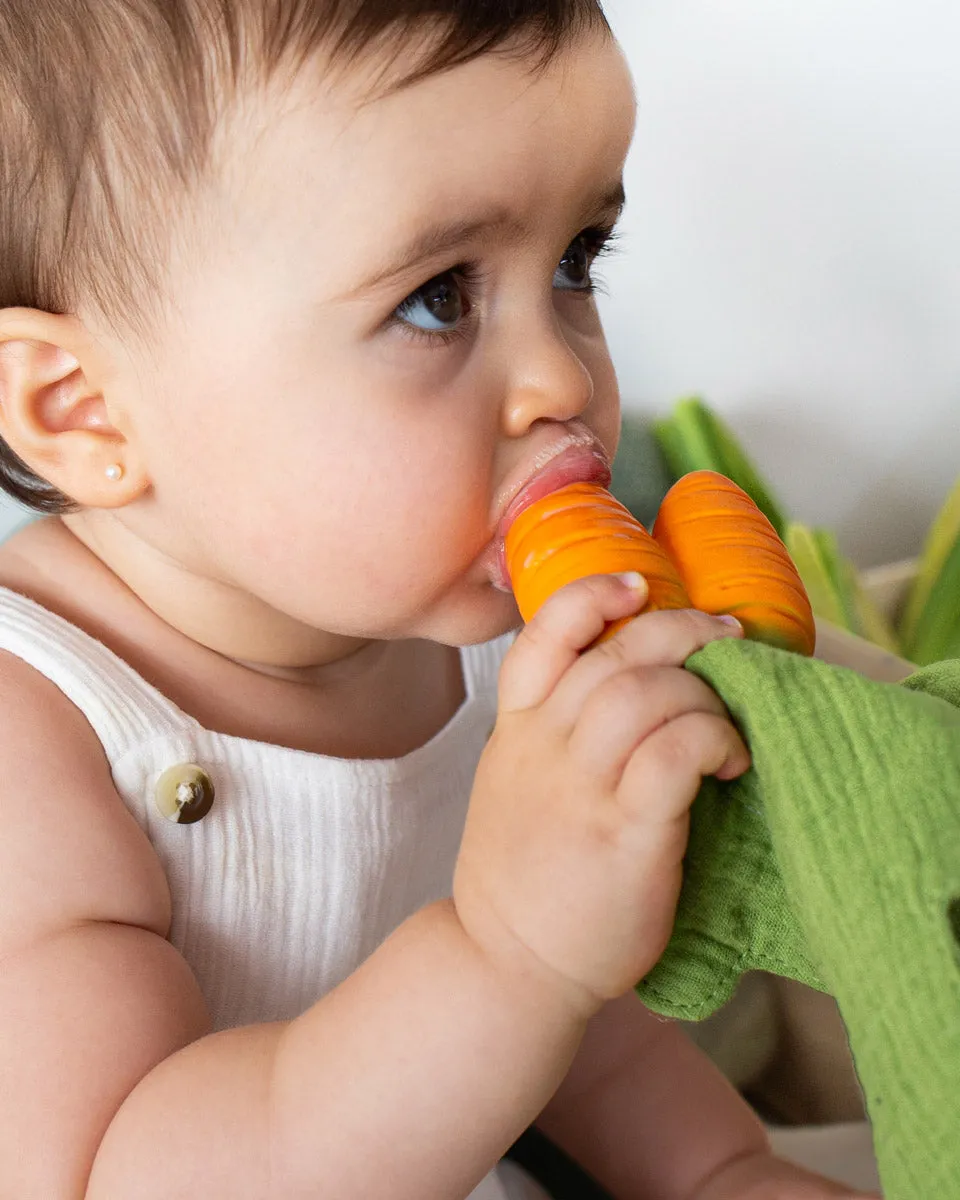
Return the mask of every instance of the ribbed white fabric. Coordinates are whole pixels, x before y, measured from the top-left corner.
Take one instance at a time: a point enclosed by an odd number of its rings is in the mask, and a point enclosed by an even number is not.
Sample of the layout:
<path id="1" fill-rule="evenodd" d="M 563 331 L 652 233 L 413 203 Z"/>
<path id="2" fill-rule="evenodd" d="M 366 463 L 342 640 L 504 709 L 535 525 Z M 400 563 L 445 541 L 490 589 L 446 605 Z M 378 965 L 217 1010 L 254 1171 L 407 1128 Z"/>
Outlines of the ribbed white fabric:
<path id="1" fill-rule="evenodd" d="M 354 971 L 401 922 L 424 905 L 449 894 L 476 764 L 495 721 L 497 672 L 512 635 L 460 651 L 467 699 L 449 723 L 425 745 L 399 759 L 349 760 L 298 751 L 209 731 L 175 706 L 104 645 L 31 600 L 0 587 L 0 647 L 30 664 L 59 688 L 87 718 L 103 746 L 120 796 L 149 838 L 165 869 L 174 904 L 170 939 L 191 966 L 207 999 L 216 1029 L 293 1018 Z M 153 792 L 160 773 L 181 762 L 203 766 L 215 784 L 216 800 L 210 813 L 194 825 L 171 824 L 156 808 Z M 503 1195 L 492 1175 L 474 1197 Z"/>

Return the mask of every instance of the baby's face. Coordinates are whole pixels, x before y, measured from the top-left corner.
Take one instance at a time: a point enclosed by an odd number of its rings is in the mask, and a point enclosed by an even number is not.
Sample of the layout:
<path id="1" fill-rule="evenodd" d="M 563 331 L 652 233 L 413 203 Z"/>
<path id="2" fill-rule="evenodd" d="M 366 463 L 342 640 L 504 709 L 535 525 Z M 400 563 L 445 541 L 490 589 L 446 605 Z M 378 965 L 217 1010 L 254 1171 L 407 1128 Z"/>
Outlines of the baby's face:
<path id="1" fill-rule="evenodd" d="M 249 592 L 316 629 L 363 637 L 429 637 L 454 644 L 487 638 L 518 623 L 511 596 L 495 586 L 490 546 L 508 498 L 534 469 L 536 457 L 586 425 L 613 455 L 620 418 L 616 382 L 588 282 L 598 230 L 613 223 L 623 163 L 633 130 L 634 100 L 628 71 L 616 44 L 598 34 L 576 43 L 536 78 L 507 58 L 489 56 L 365 105 L 361 78 L 326 85 L 304 75 L 284 100 L 265 101 L 232 136 L 210 202 L 202 243 L 173 263 L 170 313 L 149 362 L 140 363 L 136 421 L 155 488 L 145 532 L 190 570 Z"/>

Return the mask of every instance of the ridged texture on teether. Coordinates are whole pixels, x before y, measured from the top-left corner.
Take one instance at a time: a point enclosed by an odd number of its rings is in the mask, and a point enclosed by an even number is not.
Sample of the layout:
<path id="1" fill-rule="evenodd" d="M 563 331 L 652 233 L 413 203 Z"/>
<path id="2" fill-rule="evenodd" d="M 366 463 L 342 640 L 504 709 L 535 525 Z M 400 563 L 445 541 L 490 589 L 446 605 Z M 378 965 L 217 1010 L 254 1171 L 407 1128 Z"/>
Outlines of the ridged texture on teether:
<path id="1" fill-rule="evenodd" d="M 745 492 L 717 472 L 697 471 L 684 476 L 668 491 L 657 514 L 653 537 L 603 486 L 587 483 L 570 484 L 536 501 L 520 513 L 505 536 L 505 558 L 518 606 L 525 621 L 529 621 L 551 594 L 568 583 L 588 575 L 637 571 L 646 579 L 650 595 L 643 611 L 693 607 L 715 615 L 732 614 L 741 622 L 748 637 L 808 655 L 814 653 L 815 623 L 804 587 L 788 553 L 768 520 Z M 610 623 L 600 640 L 611 636 L 625 621 Z"/>
<path id="2" fill-rule="evenodd" d="M 720 473 L 703 470 L 684 475 L 665 495 L 654 524 L 654 536 L 676 566 L 694 608 L 714 614 L 731 614 L 739 620 L 749 638 L 807 655 L 814 653 L 815 625 L 810 603 L 799 575 L 786 548 L 767 518 L 744 491 Z"/>
<path id="3" fill-rule="evenodd" d="M 563 487 L 532 504 L 519 515 L 507 532 L 505 549 L 508 569 L 521 615 L 528 622 L 548 598 L 563 585 L 593 574 L 637 571 L 646 579 L 650 595 L 644 611 L 691 607 L 677 571 L 658 543 L 611 493 L 597 484 L 577 483 Z M 602 635 L 608 638 L 623 622 L 612 622 Z"/>

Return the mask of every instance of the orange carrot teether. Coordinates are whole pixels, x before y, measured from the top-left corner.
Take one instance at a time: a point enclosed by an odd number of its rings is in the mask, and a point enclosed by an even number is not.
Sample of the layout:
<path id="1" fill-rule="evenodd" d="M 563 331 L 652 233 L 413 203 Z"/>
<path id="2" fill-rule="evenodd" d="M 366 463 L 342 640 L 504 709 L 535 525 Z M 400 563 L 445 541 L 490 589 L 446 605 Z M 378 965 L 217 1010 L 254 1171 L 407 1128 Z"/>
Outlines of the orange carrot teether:
<path id="1" fill-rule="evenodd" d="M 574 483 L 556 490 L 525 508 L 511 525 L 505 537 L 505 555 L 515 597 L 523 619 L 529 621 L 550 595 L 566 584 L 591 574 L 636 571 L 646 578 L 650 595 L 644 610 L 691 607 L 675 566 L 639 521 L 602 486 L 590 483 Z M 609 624 L 601 637 L 608 638 L 631 617 Z"/>
<path id="2" fill-rule="evenodd" d="M 722 474 L 702 469 L 685 475 L 668 491 L 655 520 L 654 536 L 676 565 L 694 608 L 713 614 L 732 614 L 742 623 L 747 637 L 807 655 L 813 655 L 816 633 L 811 607 L 802 581 L 784 545 L 770 522 L 745 492 Z"/>
<path id="3" fill-rule="evenodd" d="M 653 537 L 604 487 L 580 482 L 559 489 L 523 509 L 506 533 L 505 550 L 508 570 L 521 615 L 528 621 L 554 590 L 589 574 L 637 571 L 645 577 L 651 592 L 644 610 L 693 607 L 717 615 L 730 612 L 740 620 L 747 636 L 805 654 L 813 654 L 815 631 L 811 609 L 797 571 L 771 525 L 749 497 L 726 477 L 712 471 L 697 471 L 683 477 L 667 493 L 656 519 Z M 626 621 L 611 622 L 599 640 L 607 639 Z"/>

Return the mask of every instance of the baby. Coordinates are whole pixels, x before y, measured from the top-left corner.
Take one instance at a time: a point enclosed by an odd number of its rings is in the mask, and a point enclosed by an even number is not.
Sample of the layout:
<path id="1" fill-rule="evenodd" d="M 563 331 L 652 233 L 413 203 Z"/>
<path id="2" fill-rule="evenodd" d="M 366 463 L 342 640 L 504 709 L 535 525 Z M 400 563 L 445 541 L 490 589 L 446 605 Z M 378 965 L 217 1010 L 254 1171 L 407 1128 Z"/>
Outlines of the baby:
<path id="1" fill-rule="evenodd" d="M 560 591 L 522 632 L 501 559 L 504 526 L 528 499 L 575 479 L 607 481 L 620 425 L 616 382 L 592 296 L 594 261 L 608 243 L 623 202 L 621 175 L 635 116 L 629 72 L 594 0 L 4 0 L 0 7 L 0 426 L 4 489 L 44 515 L 0 548 L 0 1063 L 0 1195 L 18 1200 L 292 1200 L 309 1197 L 415 1200 L 544 1195 L 500 1157 L 531 1122 L 568 1151 L 616 1198 L 802 1200 L 852 1194 L 774 1159 L 750 1110 L 672 1024 L 652 1018 L 631 990 L 666 945 L 679 886 L 688 808 L 705 773 L 731 779 L 747 769 L 748 754 L 715 694 L 680 666 L 696 648 L 738 629 L 694 612 L 642 615 L 606 644 L 589 648 L 607 621 L 640 611 L 646 587 L 638 577 L 593 577 Z"/>

